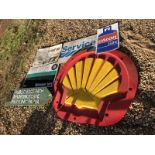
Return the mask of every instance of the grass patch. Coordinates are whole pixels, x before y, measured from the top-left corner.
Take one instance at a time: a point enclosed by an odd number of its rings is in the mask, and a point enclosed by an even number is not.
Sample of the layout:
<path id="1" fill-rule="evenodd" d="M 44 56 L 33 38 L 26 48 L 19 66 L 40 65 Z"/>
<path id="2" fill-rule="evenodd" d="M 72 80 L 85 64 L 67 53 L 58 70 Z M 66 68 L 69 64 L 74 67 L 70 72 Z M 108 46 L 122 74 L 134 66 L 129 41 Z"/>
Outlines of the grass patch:
<path id="1" fill-rule="evenodd" d="M 9 92 L 16 87 L 19 77 L 19 75 L 23 72 L 25 64 L 34 50 L 35 45 L 36 46 L 44 32 L 40 29 L 40 25 L 44 24 L 43 20 L 14 20 L 13 22 L 7 29 L 3 35 L 0 39 L 0 84 L 1 82 L 0 89 L 0 103 L 4 102 Z"/>
<path id="2" fill-rule="evenodd" d="M 4 35 L 0 40 L 0 46 L 2 50 L 1 51 L 0 58 L 3 59 L 7 59 L 7 60 L 15 54 L 22 45 L 22 44 L 29 43 L 33 43 L 37 37 L 36 31 L 34 34 L 32 27 L 33 29 L 33 25 L 34 21 L 30 20 L 25 20 L 25 22 L 19 23 L 21 22 L 17 22 L 10 26 L 9 26 Z"/>

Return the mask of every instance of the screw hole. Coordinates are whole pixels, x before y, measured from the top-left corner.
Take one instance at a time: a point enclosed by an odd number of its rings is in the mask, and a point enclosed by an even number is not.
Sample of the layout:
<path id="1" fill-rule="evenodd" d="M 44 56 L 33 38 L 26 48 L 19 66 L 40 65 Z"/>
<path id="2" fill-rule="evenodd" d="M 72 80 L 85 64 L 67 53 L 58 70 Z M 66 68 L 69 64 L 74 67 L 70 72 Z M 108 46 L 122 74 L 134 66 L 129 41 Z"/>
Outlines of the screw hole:
<path id="1" fill-rule="evenodd" d="M 110 115 L 107 113 L 104 115 L 107 117 Z"/>
<path id="2" fill-rule="evenodd" d="M 124 58 L 120 57 L 121 60 L 124 60 L 122 59 Z"/>
<path id="3" fill-rule="evenodd" d="M 132 88 L 129 88 L 130 91 L 132 91 Z"/>
<path id="4" fill-rule="evenodd" d="M 76 120 L 76 117 L 74 117 L 74 120 Z"/>

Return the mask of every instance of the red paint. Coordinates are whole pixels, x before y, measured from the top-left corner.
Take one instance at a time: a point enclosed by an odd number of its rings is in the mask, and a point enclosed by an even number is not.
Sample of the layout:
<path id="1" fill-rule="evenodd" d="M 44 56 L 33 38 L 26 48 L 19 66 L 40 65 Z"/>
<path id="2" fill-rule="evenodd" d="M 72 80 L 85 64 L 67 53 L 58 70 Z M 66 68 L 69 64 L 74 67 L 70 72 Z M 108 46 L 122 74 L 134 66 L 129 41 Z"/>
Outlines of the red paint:
<path id="1" fill-rule="evenodd" d="M 98 44 L 101 44 L 105 42 L 114 40 L 118 39 L 118 35 L 117 32 L 113 32 L 113 33 L 99 37 L 98 40 Z"/>

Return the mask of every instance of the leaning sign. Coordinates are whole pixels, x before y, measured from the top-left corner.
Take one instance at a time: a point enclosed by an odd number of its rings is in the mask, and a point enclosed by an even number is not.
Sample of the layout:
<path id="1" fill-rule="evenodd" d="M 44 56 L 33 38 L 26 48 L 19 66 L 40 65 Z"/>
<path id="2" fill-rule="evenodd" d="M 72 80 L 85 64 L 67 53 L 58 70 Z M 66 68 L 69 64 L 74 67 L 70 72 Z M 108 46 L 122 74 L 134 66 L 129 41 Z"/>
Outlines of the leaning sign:
<path id="1" fill-rule="evenodd" d="M 40 66 L 44 64 L 50 64 L 55 63 L 57 62 L 62 48 L 62 44 L 58 44 L 60 45 L 57 45 L 50 47 L 38 49 L 38 51 L 35 58 L 33 65 L 33 67 L 37 67 Z"/>
<path id="2" fill-rule="evenodd" d="M 100 29 L 97 30 L 97 53 L 101 53 L 103 52 L 115 50 L 119 48 L 119 34 L 118 23 L 117 23 L 110 25 L 104 28 Z"/>
<path id="3" fill-rule="evenodd" d="M 32 66 L 28 72 L 27 74 L 24 82 L 23 85 L 24 88 L 39 87 L 45 87 L 52 88 L 54 80 L 58 70 L 59 66 L 57 62 L 62 48 L 62 44 L 58 44 L 60 45 L 57 45 L 50 47 L 38 49 L 38 51 L 36 57 Z"/>
<path id="4" fill-rule="evenodd" d="M 90 47 L 94 47 L 95 49 L 96 43 L 96 35 L 93 35 L 85 38 L 83 38 L 69 42 L 63 44 L 62 50 L 60 54 L 59 61 L 58 59 L 59 64 L 63 64 L 67 62 L 67 60 L 80 50 L 86 48 Z"/>
<path id="5" fill-rule="evenodd" d="M 26 76 L 26 80 L 24 82 L 23 86 L 24 88 L 37 87 L 49 87 L 49 88 L 53 86 L 53 81 L 54 83 L 55 76 L 58 70 L 59 65 L 56 63 L 52 63 L 54 64 L 47 64 L 37 67 L 31 67 L 29 71 Z"/>
<path id="6" fill-rule="evenodd" d="M 51 93 L 50 92 L 46 87 L 41 87 L 43 88 L 24 88 L 17 90 L 15 90 L 13 95 L 11 101 L 7 103 L 7 105 L 18 106 L 35 106 L 44 105 L 50 101 L 51 101 L 52 97 Z"/>

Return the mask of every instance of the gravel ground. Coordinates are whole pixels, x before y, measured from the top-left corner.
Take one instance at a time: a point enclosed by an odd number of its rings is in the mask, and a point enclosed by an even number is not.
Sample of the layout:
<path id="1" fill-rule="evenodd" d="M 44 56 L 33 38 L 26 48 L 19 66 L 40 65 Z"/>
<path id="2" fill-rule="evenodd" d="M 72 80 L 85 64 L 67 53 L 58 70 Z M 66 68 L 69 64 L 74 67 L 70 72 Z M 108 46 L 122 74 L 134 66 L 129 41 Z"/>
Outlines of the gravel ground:
<path id="1" fill-rule="evenodd" d="M 45 33 L 37 46 L 38 48 L 40 47 L 58 44 L 61 43 L 96 34 L 96 29 L 100 28 L 114 22 L 119 21 L 120 26 L 121 42 L 121 50 L 128 54 L 135 63 L 137 67 L 139 74 L 139 84 L 137 94 L 129 109 L 129 110 L 125 117 L 117 124 L 112 126 L 106 127 L 97 127 L 93 125 L 84 125 L 73 123 L 67 121 L 63 121 L 56 116 L 53 109 L 49 116 L 48 112 L 49 106 L 41 107 L 16 107 L 12 108 L 6 107 L 1 107 L 0 116 L 0 134 L 87 134 L 91 135 L 100 134 L 155 134 L 155 20 L 44 20 L 45 24 L 41 29 L 45 30 Z M 31 59 L 34 57 L 32 55 Z"/>

